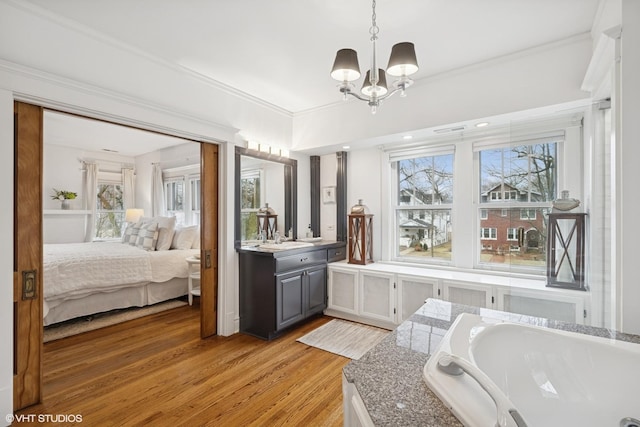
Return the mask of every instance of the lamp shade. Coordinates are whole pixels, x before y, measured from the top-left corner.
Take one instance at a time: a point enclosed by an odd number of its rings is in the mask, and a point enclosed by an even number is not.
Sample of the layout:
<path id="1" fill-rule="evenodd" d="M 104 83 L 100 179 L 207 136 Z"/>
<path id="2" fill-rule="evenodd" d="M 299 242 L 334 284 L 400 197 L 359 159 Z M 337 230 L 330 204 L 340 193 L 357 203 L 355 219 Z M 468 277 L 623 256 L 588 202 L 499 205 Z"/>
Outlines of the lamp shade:
<path id="1" fill-rule="evenodd" d="M 414 44 L 410 42 L 404 42 L 393 45 L 387 69 L 387 74 L 398 77 L 411 75 L 418 71 L 418 67 Z"/>
<path id="2" fill-rule="evenodd" d="M 138 221 L 144 214 L 144 210 L 143 209 L 139 209 L 133 208 L 135 209 L 127 209 L 125 213 L 125 222 L 134 223 Z"/>
<path id="3" fill-rule="evenodd" d="M 366 74 L 361 91 L 365 96 L 371 97 L 375 93 L 377 97 L 384 96 L 388 92 L 387 88 L 386 77 L 384 70 L 378 68 L 378 82 L 376 86 L 372 86 L 370 80 L 370 69 Z"/>
<path id="4" fill-rule="evenodd" d="M 331 73 L 331 77 L 339 81 L 344 82 L 344 81 L 348 82 L 357 80 L 360 76 L 359 64 L 356 50 L 346 48 L 338 51 L 336 55 Z"/>

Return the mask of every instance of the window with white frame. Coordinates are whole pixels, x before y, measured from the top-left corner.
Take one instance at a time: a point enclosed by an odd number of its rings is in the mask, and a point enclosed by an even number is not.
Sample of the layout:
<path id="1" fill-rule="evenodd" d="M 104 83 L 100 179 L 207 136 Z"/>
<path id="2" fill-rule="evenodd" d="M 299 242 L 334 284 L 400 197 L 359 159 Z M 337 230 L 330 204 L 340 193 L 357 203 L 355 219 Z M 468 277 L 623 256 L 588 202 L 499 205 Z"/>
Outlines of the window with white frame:
<path id="1" fill-rule="evenodd" d="M 165 208 L 167 216 L 176 216 L 176 224 L 188 226 L 200 224 L 200 191 L 201 187 L 199 171 L 199 166 L 187 166 L 163 171 L 163 177 L 165 193 Z"/>
<path id="2" fill-rule="evenodd" d="M 496 240 L 497 238 L 497 228 L 493 228 L 483 227 L 485 228 L 481 228 L 481 239 L 486 240 Z"/>
<path id="3" fill-rule="evenodd" d="M 125 210 L 124 201 L 123 186 L 119 174 L 113 174 L 99 173 L 96 196 L 95 234 L 94 238 L 100 240 L 116 239 L 121 237 L 124 227 Z"/>
<path id="4" fill-rule="evenodd" d="M 395 251 L 394 258 L 420 262 L 450 262 L 452 254 L 452 235 L 451 214 L 453 203 L 454 158 L 453 147 L 440 147 L 432 150 L 421 150 L 417 152 L 399 152 L 391 154 L 390 159 L 395 181 L 394 190 L 396 202 L 394 206 L 395 216 Z"/>
<path id="5" fill-rule="evenodd" d="M 481 233 L 481 240 L 492 238 L 496 240 L 491 251 L 480 249 L 480 263 L 495 268 L 518 268 L 542 273 L 546 265 L 545 245 L 547 232 L 546 214 L 557 194 L 558 158 L 558 151 L 563 139 L 561 134 L 541 138 L 523 139 L 517 142 L 491 144 L 486 142 L 474 148 L 478 155 L 480 192 L 479 218 Z M 508 202 L 509 208 L 490 209 L 488 217 L 484 217 L 482 211 L 497 203 L 494 193 L 503 194 L 502 205 Z M 494 228 L 506 229 L 507 233 L 503 236 L 487 237 L 486 230 Z M 522 247 L 511 243 L 517 240 L 517 228 L 526 230 Z M 508 253 L 512 255 L 508 257 L 494 257 L 494 253 Z"/>
<path id="6" fill-rule="evenodd" d="M 528 122 L 511 123 L 508 128 L 457 137 L 449 137 L 403 146 L 388 146 L 383 149 L 389 162 L 388 175 L 389 190 L 388 203 L 389 214 L 380 219 L 389 227 L 389 245 L 383 248 L 382 259 L 398 262 L 440 264 L 456 267 L 544 275 L 546 271 L 547 214 L 557 196 L 559 186 L 575 186 L 579 179 L 562 173 L 565 160 L 569 158 L 574 165 L 582 161 L 581 115 L 573 114 Z M 449 179 L 451 196 L 446 198 L 431 197 L 430 180 L 441 175 Z M 437 252 L 439 245 L 422 245 L 426 236 L 438 236 L 433 225 L 442 224 L 441 236 L 449 236 L 447 251 Z M 448 155 L 449 167 L 438 166 L 436 161 Z M 452 233 L 457 228 L 466 231 L 454 237 Z M 439 169 L 446 174 L 435 174 Z M 434 257 L 429 253 L 434 246 Z M 456 184 L 454 193 L 453 179 L 454 175 Z"/>
<path id="7" fill-rule="evenodd" d="M 258 225 L 257 214 L 261 206 L 264 191 L 263 188 L 264 184 L 263 173 L 261 169 L 241 170 L 240 188 L 241 232 L 241 240 L 258 239 Z"/>

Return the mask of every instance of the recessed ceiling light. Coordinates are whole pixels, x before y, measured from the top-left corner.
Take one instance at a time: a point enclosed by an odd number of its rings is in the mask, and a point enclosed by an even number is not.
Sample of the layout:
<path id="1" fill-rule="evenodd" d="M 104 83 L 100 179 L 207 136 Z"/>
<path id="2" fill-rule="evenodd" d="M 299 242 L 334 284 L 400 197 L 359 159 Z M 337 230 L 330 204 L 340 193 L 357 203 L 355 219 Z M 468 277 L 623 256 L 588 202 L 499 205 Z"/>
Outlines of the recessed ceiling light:
<path id="1" fill-rule="evenodd" d="M 405 140 L 410 140 L 414 137 L 411 135 L 404 135 L 403 138 Z"/>
<path id="2" fill-rule="evenodd" d="M 346 150 L 350 149 L 350 146 L 348 145 L 344 145 L 346 146 L 341 147 Z"/>
<path id="3" fill-rule="evenodd" d="M 114 153 L 118 153 L 120 151 L 104 148 L 103 147 L 102 151 Z"/>
<path id="4" fill-rule="evenodd" d="M 481 123 L 477 123 L 475 126 L 479 128 L 480 127 L 485 127 L 489 125 L 489 122 L 479 122 Z"/>

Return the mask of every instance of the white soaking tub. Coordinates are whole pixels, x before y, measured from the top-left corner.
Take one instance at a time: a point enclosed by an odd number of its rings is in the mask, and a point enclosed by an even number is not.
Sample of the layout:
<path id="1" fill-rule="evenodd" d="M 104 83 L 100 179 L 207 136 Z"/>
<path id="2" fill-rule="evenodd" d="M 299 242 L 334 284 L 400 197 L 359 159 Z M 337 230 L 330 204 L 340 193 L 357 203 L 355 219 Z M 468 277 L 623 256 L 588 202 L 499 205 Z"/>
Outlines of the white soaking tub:
<path id="1" fill-rule="evenodd" d="M 428 386 L 452 411 L 465 426 L 516 426 L 543 427 L 577 425 L 582 427 L 625 426 L 640 426 L 640 345 L 604 338 L 540 327 L 506 322 L 471 314 L 461 314 L 454 322 L 435 353 L 431 356 L 424 368 L 424 378 Z"/>

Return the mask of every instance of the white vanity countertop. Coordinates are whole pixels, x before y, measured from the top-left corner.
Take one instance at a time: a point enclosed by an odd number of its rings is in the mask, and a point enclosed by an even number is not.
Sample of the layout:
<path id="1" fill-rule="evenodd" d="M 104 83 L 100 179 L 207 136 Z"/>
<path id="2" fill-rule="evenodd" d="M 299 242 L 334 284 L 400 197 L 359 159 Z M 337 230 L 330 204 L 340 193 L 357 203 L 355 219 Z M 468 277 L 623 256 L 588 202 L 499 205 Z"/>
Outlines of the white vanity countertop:
<path id="1" fill-rule="evenodd" d="M 375 426 L 395 426 L 456 427 L 461 425 L 449 410 L 427 386 L 423 379 L 423 368 L 431 353 L 435 351 L 442 338 L 460 313 L 472 313 L 518 323 L 523 323 L 633 342 L 640 344 L 640 336 L 620 333 L 606 329 L 592 327 L 499 311 L 461 305 L 430 298 L 420 309 L 399 326 L 380 343 L 359 360 L 351 362 L 342 370 L 347 380 L 355 385 Z"/>

